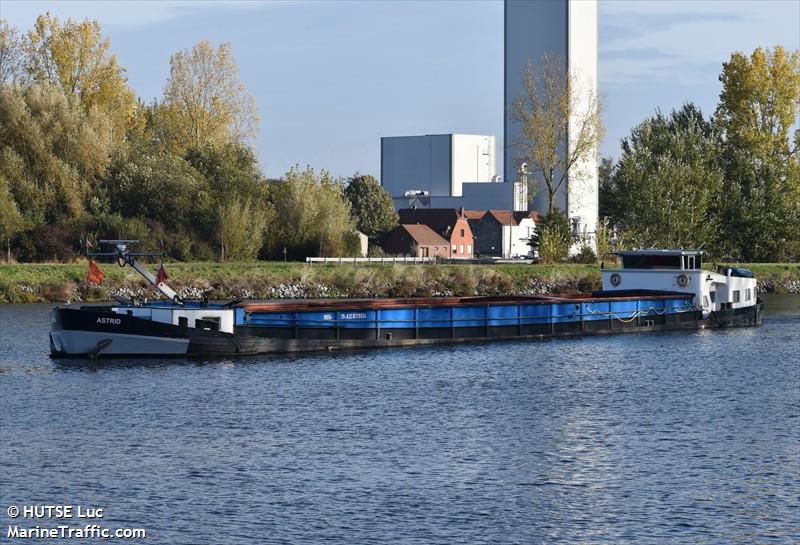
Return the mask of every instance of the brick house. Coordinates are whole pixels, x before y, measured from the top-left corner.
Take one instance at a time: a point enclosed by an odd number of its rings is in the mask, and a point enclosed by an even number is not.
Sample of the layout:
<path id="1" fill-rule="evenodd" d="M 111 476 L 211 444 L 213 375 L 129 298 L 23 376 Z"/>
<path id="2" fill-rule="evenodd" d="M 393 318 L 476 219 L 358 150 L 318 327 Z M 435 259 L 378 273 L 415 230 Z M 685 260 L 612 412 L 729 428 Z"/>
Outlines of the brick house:
<path id="1" fill-rule="evenodd" d="M 472 230 L 463 209 L 402 209 L 398 210 L 400 225 L 425 225 L 449 243 L 450 259 L 471 259 L 474 255 L 474 240 Z"/>
<path id="2" fill-rule="evenodd" d="M 391 254 L 402 255 L 412 257 L 450 257 L 450 242 L 439 235 L 428 226 L 419 224 L 401 224 L 389 233 L 382 243 L 385 251 Z"/>

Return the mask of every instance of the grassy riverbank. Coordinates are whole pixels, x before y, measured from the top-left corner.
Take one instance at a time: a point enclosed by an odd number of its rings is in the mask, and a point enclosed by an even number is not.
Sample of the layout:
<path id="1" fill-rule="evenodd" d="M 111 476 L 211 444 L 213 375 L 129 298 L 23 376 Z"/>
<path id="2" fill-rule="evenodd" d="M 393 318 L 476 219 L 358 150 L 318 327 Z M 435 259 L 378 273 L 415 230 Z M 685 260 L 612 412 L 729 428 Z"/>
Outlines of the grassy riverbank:
<path id="1" fill-rule="evenodd" d="M 566 264 L 553 266 L 518 264 L 472 265 L 310 265 L 303 263 L 264 262 L 246 263 L 203 263 L 167 263 L 166 268 L 170 276 L 170 283 L 182 296 L 193 298 L 207 294 L 211 299 L 242 298 L 366 297 L 453 295 L 535 294 L 556 291 L 588 291 L 599 288 L 601 270 L 595 265 Z M 107 301 L 113 291 L 129 296 L 156 297 L 135 271 L 110 264 L 101 265 L 106 275 L 102 286 L 96 287 L 85 283 L 86 262 L 70 264 L 24 264 L 0 265 L 0 303 L 79 301 Z M 783 264 L 748 264 L 759 279 L 762 292 L 800 292 L 800 263 Z"/>

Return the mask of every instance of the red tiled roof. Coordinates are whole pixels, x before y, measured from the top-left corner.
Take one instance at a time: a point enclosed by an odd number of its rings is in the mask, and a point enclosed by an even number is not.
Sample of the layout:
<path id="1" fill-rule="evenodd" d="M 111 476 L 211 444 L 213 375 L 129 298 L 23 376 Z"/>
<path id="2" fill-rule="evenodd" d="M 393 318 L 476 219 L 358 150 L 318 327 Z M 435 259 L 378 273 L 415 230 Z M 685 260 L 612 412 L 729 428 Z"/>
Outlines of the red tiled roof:
<path id="1" fill-rule="evenodd" d="M 536 223 L 540 222 L 541 218 L 538 212 L 532 211 L 521 211 L 499 210 L 489 210 L 487 213 L 492 215 L 500 224 L 508 226 L 517 226 L 523 219 L 530 218 Z"/>
<path id="2" fill-rule="evenodd" d="M 431 245 L 447 245 L 450 243 L 426 225 L 420 224 L 401 224 L 401 228 L 405 229 L 409 234 L 418 244 Z"/>
<path id="3" fill-rule="evenodd" d="M 464 216 L 469 220 L 480 220 L 486 213 L 486 211 L 480 210 L 464 210 Z"/>
<path id="4" fill-rule="evenodd" d="M 487 213 L 492 215 L 500 224 L 508 226 L 514 226 L 518 225 L 519 221 L 514 217 L 514 213 L 509 210 L 489 210 Z"/>
<path id="5" fill-rule="evenodd" d="M 398 210 L 400 224 L 422 224 L 427 226 L 441 236 L 449 237 L 452 232 L 455 228 L 456 223 L 460 217 L 457 209 L 402 209 Z"/>

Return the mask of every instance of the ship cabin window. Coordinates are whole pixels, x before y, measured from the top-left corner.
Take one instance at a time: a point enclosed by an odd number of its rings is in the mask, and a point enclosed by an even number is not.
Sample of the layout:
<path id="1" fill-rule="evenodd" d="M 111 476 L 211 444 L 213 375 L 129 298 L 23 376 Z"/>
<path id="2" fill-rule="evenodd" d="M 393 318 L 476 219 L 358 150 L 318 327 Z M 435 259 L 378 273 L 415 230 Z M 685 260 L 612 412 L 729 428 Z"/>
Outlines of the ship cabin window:
<path id="1" fill-rule="evenodd" d="M 195 320 L 195 328 L 200 329 L 215 331 L 219 331 L 220 327 L 220 318 L 213 316 L 208 316 Z"/>
<path id="2" fill-rule="evenodd" d="M 652 255 L 643 254 L 641 255 L 622 255 L 623 269 L 681 269 L 681 255 Z"/>
<path id="3" fill-rule="evenodd" d="M 710 306 L 708 296 L 703 295 L 703 305 L 704 307 L 708 307 Z"/>
<path id="4" fill-rule="evenodd" d="M 711 303 L 715 303 L 716 296 L 716 292 L 714 291 L 710 291 L 709 294 L 711 302 Z"/>
<path id="5" fill-rule="evenodd" d="M 749 288 L 747 288 L 745 292 L 745 301 L 750 301 L 751 299 L 751 289 Z"/>
<path id="6" fill-rule="evenodd" d="M 733 303 L 737 303 L 740 302 L 740 290 L 734 290 L 733 293 Z"/>
<path id="7" fill-rule="evenodd" d="M 183 316 L 178 318 L 178 325 L 181 327 L 188 327 L 188 317 Z"/>
<path id="8" fill-rule="evenodd" d="M 684 269 L 687 270 L 691 270 L 696 268 L 695 265 L 695 256 L 691 255 L 685 255 L 687 256 L 683 256 L 684 262 Z"/>

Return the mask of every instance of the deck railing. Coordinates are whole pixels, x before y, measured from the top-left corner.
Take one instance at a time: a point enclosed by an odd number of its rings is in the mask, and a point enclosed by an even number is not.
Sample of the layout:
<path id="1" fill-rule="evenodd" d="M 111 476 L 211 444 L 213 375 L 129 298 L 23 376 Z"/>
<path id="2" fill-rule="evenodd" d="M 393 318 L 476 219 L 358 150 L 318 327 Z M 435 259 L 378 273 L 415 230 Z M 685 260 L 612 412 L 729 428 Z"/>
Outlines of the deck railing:
<path id="1" fill-rule="evenodd" d="M 342 264 L 429 264 L 437 262 L 435 257 L 363 257 L 359 258 L 347 257 L 307 257 L 306 262 L 312 264 L 316 263 L 341 265 Z"/>

